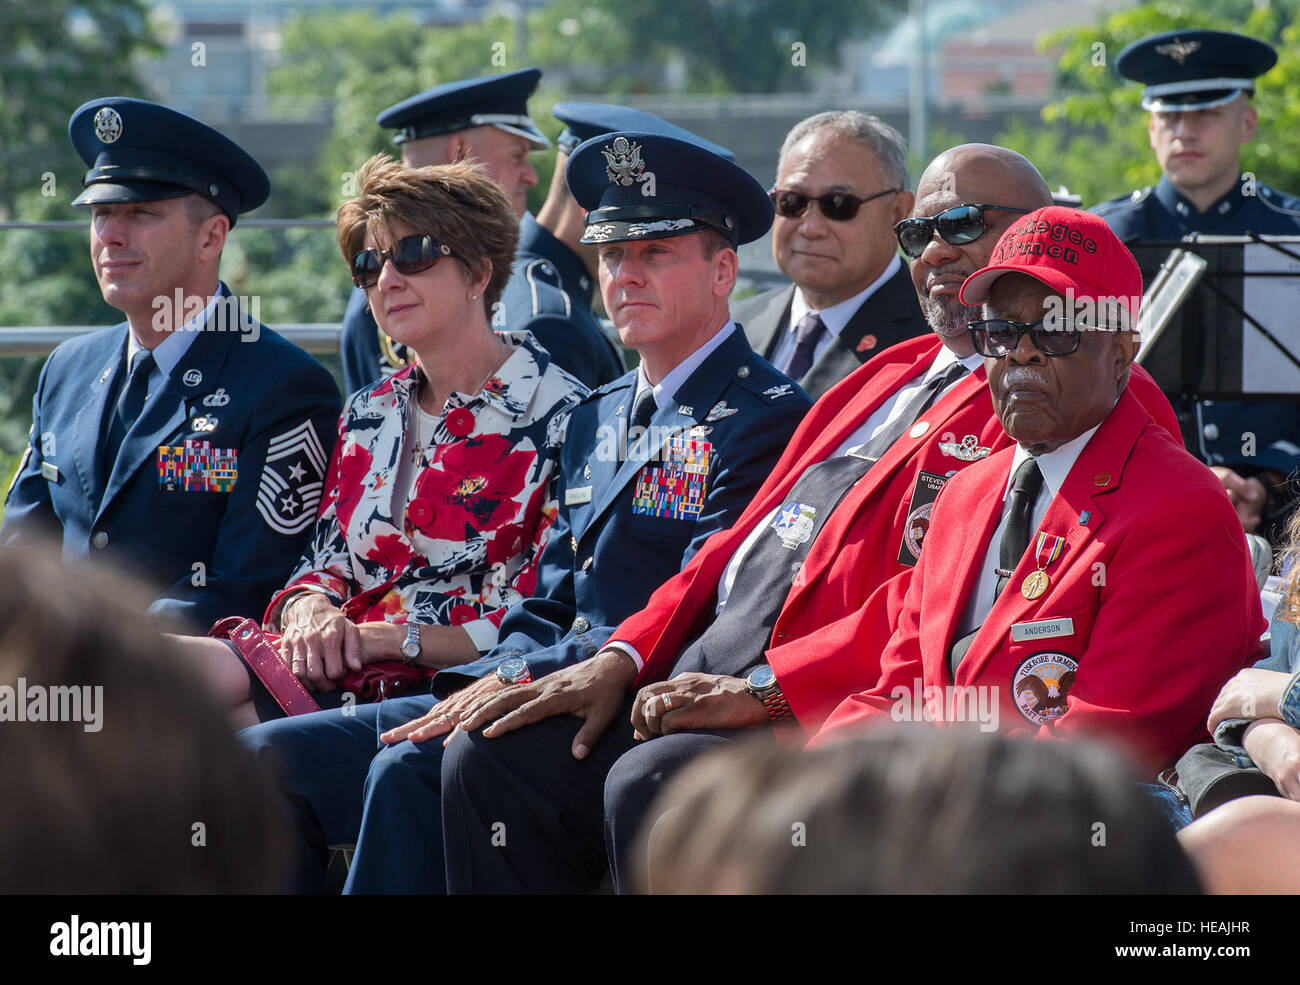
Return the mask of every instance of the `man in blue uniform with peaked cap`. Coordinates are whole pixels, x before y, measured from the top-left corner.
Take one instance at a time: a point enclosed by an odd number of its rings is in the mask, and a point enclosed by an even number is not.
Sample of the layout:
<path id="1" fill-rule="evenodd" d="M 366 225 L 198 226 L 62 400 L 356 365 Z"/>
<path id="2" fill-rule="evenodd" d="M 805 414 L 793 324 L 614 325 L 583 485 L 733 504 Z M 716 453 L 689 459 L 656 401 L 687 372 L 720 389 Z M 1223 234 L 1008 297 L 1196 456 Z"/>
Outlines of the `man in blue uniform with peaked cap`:
<path id="1" fill-rule="evenodd" d="M 1241 149 L 1255 134 L 1259 116 L 1251 101 L 1256 79 L 1274 66 L 1278 54 L 1266 42 L 1234 33 L 1208 30 L 1185 30 L 1150 36 L 1127 46 L 1117 58 L 1114 69 L 1124 78 L 1144 84 L 1142 108 L 1150 110 L 1149 137 L 1163 174 L 1158 183 L 1093 207 L 1126 244 L 1171 243 L 1190 235 L 1300 235 L 1300 201 L 1241 172 Z M 1249 533 L 1258 533 L 1278 544 L 1295 502 L 1295 486 L 1287 480 L 1300 466 L 1300 404 L 1294 401 L 1199 401 L 1190 412 L 1195 418 L 1183 422 L 1191 451 L 1216 470 Z"/>
<path id="2" fill-rule="evenodd" d="M 154 609 L 204 630 L 223 615 L 260 613 L 291 570 L 310 536 L 336 432 L 339 396 L 331 376 L 315 359 L 257 322 L 258 300 L 235 299 L 217 277 L 222 247 L 239 214 L 261 206 L 269 191 L 268 177 L 252 157 L 219 132 L 182 113 L 139 99 L 109 97 L 86 103 L 71 116 L 69 135 L 88 168 L 77 204 L 89 207 L 91 258 L 104 300 L 127 315 L 127 322 L 61 343 L 45 363 L 34 399 L 33 424 L 23 463 L 8 493 L 0 543 L 23 546 L 59 543 L 66 560 L 96 557 L 136 573 L 158 590 Z"/>

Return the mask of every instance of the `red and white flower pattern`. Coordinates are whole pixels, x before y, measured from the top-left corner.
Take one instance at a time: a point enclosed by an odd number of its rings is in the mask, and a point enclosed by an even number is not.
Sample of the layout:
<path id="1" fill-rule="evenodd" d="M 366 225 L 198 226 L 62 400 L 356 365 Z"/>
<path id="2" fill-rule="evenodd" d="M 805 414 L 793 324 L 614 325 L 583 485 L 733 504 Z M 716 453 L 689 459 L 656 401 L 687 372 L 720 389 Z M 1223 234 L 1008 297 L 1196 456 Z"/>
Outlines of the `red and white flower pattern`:
<path id="1" fill-rule="evenodd" d="M 268 629 L 278 629 L 280 604 L 304 588 L 324 592 L 355 622 L 378 620 L 464 626 L 481 653 L 493 648 L 505 610 L 534 591 L 537 564 L 557 510 L 554 479 L 570 410 L 587 392 L 585 386 L 554 364 L 528 332 L 500 333 L 513 352 L 476 395 L 452 394 L 441 414 L 403 517 L 393 517 L 393 485 L 415 411 L 413 404 L 419 371 L 414 365 L 352 395 L 343 411 L 313 540 L 286 587 L 273 598 L 264 619 Z"/>

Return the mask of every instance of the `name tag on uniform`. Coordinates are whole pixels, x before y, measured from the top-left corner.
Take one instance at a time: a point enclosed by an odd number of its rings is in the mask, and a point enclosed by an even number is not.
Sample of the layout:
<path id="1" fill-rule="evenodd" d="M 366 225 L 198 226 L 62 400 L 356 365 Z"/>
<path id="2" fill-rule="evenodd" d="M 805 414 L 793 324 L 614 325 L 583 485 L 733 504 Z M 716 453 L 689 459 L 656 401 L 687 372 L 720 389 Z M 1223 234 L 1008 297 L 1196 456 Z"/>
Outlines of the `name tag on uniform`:
<path id="1" fill-rule="evenodd" d="M 1012 642 L 1016 642 L 1074 635 L 1073 622 L 1070 617 L 1055 619 L 1050 619 L 1014 624 L 1011 629 Z"/>
<path id="2" fill-rule="evenodd" d="M 565 505 L 568 506 L 584 504 L 591 502 L 592 498 L 592 486 L 587 486 L 578 488 L 566 489 L 565 494 Z"/>
<path id="3" fill-rule="evenodd" d="M 59 481 L 60 475 L 58 467 L 51 463 L 43 461 L 41 465 L 41 473 L 43 478 L 49 481 L 57 483 Z"/>

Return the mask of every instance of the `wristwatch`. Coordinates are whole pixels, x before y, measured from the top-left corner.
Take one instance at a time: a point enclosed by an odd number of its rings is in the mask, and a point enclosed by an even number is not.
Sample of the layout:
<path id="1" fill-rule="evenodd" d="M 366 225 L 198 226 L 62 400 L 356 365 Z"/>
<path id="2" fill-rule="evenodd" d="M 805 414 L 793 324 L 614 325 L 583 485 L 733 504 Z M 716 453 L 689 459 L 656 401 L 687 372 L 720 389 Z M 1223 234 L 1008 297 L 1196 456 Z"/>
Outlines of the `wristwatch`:
<path id="1" fill-rule="evenodd" d="M 765 664 L 752 672 L 746 680 L 746 686 L 750 694 L 762 701 L 767 710 L 769 721 L 775 723 L 792 718 L 793 714 L 785 698 L 772 668 Z"/>
<path id="2" fill-rule="evenodd" d="M 416 665 L 422 651 L 420 639 L 420 625 L 413 623 L 408 623 L 407 634 L 405 639 L 400 648 L 401 655 L 403 662 L 409 665 Z"/>
<path id="3" fill-rule="evenodd" d="M 521 657 L 516 656 L 507 658 L 498 666 L 496 673 L 499 680 L 507 685 L 530 683 L 532 681 L 530 669 L 526 661 Z"/>

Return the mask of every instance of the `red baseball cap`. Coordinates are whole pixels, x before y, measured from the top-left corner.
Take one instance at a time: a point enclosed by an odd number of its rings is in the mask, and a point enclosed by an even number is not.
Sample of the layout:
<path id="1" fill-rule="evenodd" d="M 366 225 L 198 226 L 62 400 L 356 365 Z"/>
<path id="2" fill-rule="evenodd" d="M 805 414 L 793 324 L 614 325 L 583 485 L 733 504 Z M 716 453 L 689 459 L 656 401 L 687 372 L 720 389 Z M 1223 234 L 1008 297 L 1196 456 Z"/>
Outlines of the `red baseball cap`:
<path id="1" fill-rule="evenodd" d="M 1127 312 L 1134 326 L 1142 293 L 1141 273 L 1135 259 L 1103 219 L 1092 213 L 1068 207 L 1049 206 L 1029 214 L 1007 228 L 992 251 L 989 264 L 966 279 L 959 292 L 960 303 L 974 307 L 986 301 L 995 281 L 1005 273 L 1014 272 L 1031 276 L 1059 293 L 1090 301 L 1113 299 Z"/>

